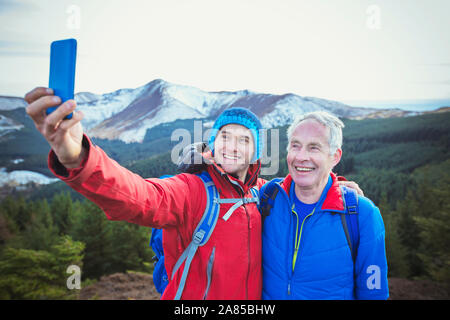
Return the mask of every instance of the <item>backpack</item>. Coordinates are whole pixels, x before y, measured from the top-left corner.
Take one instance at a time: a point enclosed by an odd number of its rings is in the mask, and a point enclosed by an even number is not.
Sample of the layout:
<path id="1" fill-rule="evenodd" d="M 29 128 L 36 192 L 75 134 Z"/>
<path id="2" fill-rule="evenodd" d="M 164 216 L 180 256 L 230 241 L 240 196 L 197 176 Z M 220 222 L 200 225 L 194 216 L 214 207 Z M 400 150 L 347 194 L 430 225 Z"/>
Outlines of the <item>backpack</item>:
<path id="1" fill-rule="evenodd" d="M 357 251 L 359 246 L 359 240 L 358 207 L 358 197 L 356 191 L 350 188 L 344 186 L 340 186 L 344 199 L 344 205 L 346 209 L 346 213 L 340 213 L 341 221 L 350 250 L 352 257 L 353 263 L 355 263 L 357 255 Z M 260 198 L 260 202 L 259 209 L 262 215 L 262 222 L 270 213 L 270 211 L 274 205 L 275 200 L 279 190 L 276 184 L 280 184 L 285 178 L 275 178 L 268 183 L 265 187 L 263 194 Z"/>
<path id="2" fill-rule="evenodd" d="M 233 212 L 241 205 L 254 202 L 259 204 L 259 190 L 255 187 L 251 188 L 252 198 L 239 198 L 221 199 L 218 191 L 212 179 L 206 170 L 201 173 L 196 175 L 203 181 L 207 196 L 206 207 L 201 219 L 194 231 L 191 243 L 187 247 L 178 259 L 172 271 L 171 279 L 182 264 L 185 263 L 179 286 L 174 299 L 179 300 L 183 292 L 190 266 L 198 247 L 205 245 L 208 241 L 214 229 L 217 222 L 220 210 L 220 204 L 225 203 L 235 203 L 225 214 L 222 218 L 226 221 L 230 218 Z M 150 246 L 156 254 L 152 259 L 155 263 L 153 275 L 153 281 L 158 292 L 162 295 L 169 282 L 169 278 L 164 265 L 164 253 L 162 243 L 162 239 L 163 229 L 152 228 L 152 233 L 150 241 Z M 211 277 L 207 278 L 207 287 L 209 288 Z M 169 176 L 164 176 L 160 178 L 171 177 Z"/>
<path id="3" fill-rule="evenodd" d="M 162 294 L 164 291 L 168 283 L 168 276 L 164 264 L 165 258 L 164 260 L 164 255 L 162 243 L 162 229 L 152 228 L 151 236 L 149 245 L 152 249 L 155 254 L 150 261 L 154 262 L 153 279 L 154 284 L 156 289 L 158 293 Z M 165 175 L 158 177 L 161 179 L 169 178 L 172 175 Z"/>

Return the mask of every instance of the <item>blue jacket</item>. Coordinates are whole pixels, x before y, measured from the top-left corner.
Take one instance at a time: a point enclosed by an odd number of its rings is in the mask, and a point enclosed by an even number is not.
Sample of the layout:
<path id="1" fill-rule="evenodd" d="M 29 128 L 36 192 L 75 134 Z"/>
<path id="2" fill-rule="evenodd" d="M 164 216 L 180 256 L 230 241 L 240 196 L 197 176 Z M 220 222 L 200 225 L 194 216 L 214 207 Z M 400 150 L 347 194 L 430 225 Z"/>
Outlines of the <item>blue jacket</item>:
<path id="1" fill-rule="evenodd" d="M 293 197 L 292 179 L 289 174 L 281 184 L 277 184 L 279 190 L 269 216 L 264 219 L 262 245 L 263 271 L 263 299 L 388 299 L 387 263 L 385 249 L 385 233 L 383 221 L 378 208 L 367 198 L 358 195 L 358 215 L 360 242 L 356 260 L 354 264 L 341 221 L 339 213 L 345 212 L 343 197 L 335 175 L 331 173 L 328 182 L 312 215 L 307 216 L 302 222 L 298 220 L 292 211 Z M 299 230 L 300 243 L 295 264 L 293 267 L 294 245 L 297 230 Z M 259 191 L 262 196 L 267 184 Z"/>

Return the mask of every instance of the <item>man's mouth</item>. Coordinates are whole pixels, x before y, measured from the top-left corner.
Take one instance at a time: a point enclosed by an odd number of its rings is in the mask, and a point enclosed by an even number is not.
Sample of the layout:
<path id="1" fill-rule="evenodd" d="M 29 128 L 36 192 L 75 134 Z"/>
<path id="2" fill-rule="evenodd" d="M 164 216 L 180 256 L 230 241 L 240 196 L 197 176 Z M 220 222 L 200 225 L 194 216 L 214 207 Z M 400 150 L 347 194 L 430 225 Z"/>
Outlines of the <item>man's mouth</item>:
<path id="1" fill-rule="evenodd" d="M 295 170 L 299 172 L 310 172 L 314 170 L 315 170 L 315 168 L 305 167 L 295 167 Z"/>
<path id="2" fill-rule="evenodd" d="M 230 155 L 225 154 L 223 155 L 224 159 L 233 160 L 237 160 L 240 158 L 236 156 L 232 156 Z"/>

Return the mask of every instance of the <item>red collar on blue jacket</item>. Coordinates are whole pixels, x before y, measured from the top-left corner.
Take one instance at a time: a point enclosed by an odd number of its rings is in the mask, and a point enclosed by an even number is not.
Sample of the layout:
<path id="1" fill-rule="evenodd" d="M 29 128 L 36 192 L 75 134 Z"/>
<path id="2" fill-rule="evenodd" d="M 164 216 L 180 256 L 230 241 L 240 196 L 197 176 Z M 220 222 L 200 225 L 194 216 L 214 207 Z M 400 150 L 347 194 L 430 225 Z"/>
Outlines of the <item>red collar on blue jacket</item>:
<path id="1" fill-rule="evenodd" d="M 338 211 L 340 212 L 345 210 L 342 192 L 339 186 L 337 178 L 335 174 L 331 172 L 330 174 L 332 181 L 332 183 L 323 202 L 321 206 L 320 211 Z M 289 196 L 290 192 L 289 192 L 293 179 L 289 173 L 282 182 L 282 186 L 288 196 Z"/>

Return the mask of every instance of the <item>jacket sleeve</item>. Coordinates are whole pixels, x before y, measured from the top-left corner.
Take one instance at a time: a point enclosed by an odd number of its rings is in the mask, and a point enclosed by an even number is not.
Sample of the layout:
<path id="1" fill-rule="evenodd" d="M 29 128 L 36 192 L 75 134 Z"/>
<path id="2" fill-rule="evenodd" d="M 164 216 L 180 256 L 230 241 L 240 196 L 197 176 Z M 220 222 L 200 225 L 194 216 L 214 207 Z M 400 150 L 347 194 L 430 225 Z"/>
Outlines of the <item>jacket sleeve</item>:
<path id="1" fill-rule="evenodd" d="M 158 228 L 173 227 L 186 223 L 192 212 L 198 212 L 202 205 L 202 201 L 206 203 L 206 196 L 198 189 L 202 187 L 200 179 L 193 175 L 187 174 L 182 174 L 166 179 L 145 179 L 121 166 L 114 160 L 108 157 L 102 149 L 92 143 L 88 137 L 83 135 L 83 146 L 88 150 L 87 155 L 79 168 L 67 169 L 59 162 L 53 150 L 50 151 L 48 158 L 48 165 L 53 174 L 75 190 L 99 206 L 110 220 L 123 220 L 140 225 Z M 193 193 L 197 194 L 196 198 L 189 195 Z"/>
<path id="2" fill-rule="evenodd" d="M 385 245 L 385 230 L 383 220 L 379 210 L 370 200 L 361 196 L 359 198 L 359 223 L 360 241 L 355 265 L 356 287 L 356 299 L 363 300 L 383 300 L 388 298 L 389 294 L 387 271 L 387 263 Z"/>

